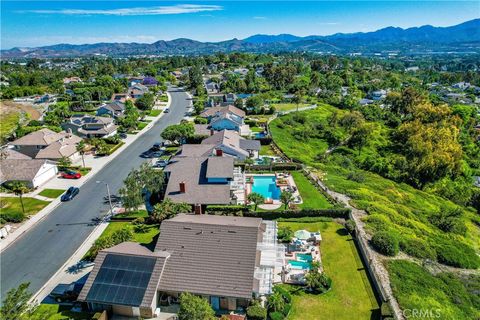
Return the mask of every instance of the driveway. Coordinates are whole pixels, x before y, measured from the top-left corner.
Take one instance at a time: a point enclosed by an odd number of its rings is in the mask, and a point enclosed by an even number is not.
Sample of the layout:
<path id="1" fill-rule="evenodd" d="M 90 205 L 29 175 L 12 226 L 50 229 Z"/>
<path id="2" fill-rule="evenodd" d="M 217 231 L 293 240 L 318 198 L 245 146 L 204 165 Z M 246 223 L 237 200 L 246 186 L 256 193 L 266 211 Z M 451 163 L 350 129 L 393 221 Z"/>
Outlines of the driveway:
<path id="1" fill-rule="evenodd" d="M 0 273 L 1 283 L 0 296 L 4 297 L 7 291 L 25 282 L 30 282 L 30 292 L 35 293 L 42 287 L 81 245 L 95 228 L 91 223 L 92 219 L 108 212 L 108 205 L 103 204 L 103 198 L 106 194 L 105 184 L 96 184 L 97 179 L 109 183 L 112 193 L 117 193 L 118 189 L 122 186 L 122 182 L 132 168 L 136 168 L 146 160 L 139 157 L 141 153 L 148 149 L 156 142 L 161 141 L 160 134 L 167 126 L 181 121 L 185 114 L 191 102 L 187 94 L 180 89 L 172 88 L 170 92 L 172 100 L 170 106 L 170 112 L 166 114 L 147 132 L 129 146 L 80 188 L 80 193 L 73 201 L 62 203 L 29 231 L 18 239 L 2 252 L 0 259 Z"/>

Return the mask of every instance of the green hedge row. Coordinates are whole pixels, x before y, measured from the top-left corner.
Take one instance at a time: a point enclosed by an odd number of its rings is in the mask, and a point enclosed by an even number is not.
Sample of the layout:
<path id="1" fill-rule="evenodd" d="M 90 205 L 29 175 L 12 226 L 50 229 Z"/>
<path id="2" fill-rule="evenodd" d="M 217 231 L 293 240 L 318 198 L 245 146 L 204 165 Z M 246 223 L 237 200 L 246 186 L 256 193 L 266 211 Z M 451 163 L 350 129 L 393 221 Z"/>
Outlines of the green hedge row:
<path id="1" fill-rule="evenodd" d="M 319 209 L 284 210 L 282 211 L 268 211 L 262 212 L 254 211 L 250 211 L 249 207 L 238 205 L 232 205 L 230 206 L 207 206 L 206 211 L 207 214 L 220 215 L 233 215 L 249 217 L 258 217 L 269 220 L 273 220 L 281 218 L 291 218 L 314 217 L 322 217 L 341 218 L 348 219 L 351 210 L 347 208 Z"/>

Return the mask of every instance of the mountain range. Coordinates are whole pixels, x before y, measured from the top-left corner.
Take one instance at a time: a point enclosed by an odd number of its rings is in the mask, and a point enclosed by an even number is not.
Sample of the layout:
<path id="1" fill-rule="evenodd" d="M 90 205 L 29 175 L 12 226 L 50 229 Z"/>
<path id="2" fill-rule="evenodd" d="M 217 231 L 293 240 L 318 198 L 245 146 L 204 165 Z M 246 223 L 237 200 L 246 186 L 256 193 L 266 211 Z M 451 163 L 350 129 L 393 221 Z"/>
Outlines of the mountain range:
<path id="1" fill-rule="evenodd" d="M 446 27 L 436 27 L 428 25 L 404 29 L 397 27 L 388 27 L 373 32 L 341 33 L 325 36 L 314 35 L 301 37 L 289 34 L 271 35 L 256 34 L 242 40 L 236 39 L 218 42 L 203 42 L 182 38 L 169 41 L 161 40 L 150 44 L 144 43 L 101 43 L 76 45 L 68 44 L 61 44 L 32 48 L 14 48 L 0 51 L 2 58 L 43 58 L 99 55 L 118 56 L 147 55 L 184 55 L 207 54 L 218 52 L 231 52 L 235 51 L 246 52 L 326 52 L 338 54 L 345 54 L 357 52 L 368 54 L 385 51 L 392 51 L 402 53 L 455 52 L 473 52 L 480 53 L 480 19 L 475 19 L 457 25 Z"/>

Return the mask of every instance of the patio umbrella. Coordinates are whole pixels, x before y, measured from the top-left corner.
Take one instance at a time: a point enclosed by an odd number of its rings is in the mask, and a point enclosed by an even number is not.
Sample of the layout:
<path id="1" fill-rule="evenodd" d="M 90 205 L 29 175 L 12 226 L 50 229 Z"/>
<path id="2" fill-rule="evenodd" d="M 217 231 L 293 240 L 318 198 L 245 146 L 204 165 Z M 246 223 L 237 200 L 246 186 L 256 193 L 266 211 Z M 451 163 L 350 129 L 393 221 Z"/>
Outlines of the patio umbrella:
<path id="1" fill-rule="evenodd" d="M 294 233 L 294 236 L 298 239 L 302 240 L 306 240 L 310 238 L 311 238 L 311 232 L 310 232 L 306 230 L 299 230 Z"/>

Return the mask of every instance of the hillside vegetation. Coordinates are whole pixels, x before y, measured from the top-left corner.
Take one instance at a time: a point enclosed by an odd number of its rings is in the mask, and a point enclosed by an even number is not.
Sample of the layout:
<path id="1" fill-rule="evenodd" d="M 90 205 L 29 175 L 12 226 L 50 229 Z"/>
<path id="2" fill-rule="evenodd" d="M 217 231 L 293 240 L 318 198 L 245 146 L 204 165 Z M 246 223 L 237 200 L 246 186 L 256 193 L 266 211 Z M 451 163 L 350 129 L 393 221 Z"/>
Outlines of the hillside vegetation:
<path id="1" fill-rule="evenodd" d="M 434 106 L 424 100 L 415 111 L 415 116 L 408 115 L 393 125 L 377 120 L 367 111 L 343 110 L 327 105 L 320 105 L 318 109 L 285 115 L 270 122 L 270 130 L 276 144 L 290 157 L 325 173 L 324 182 L 329 188 L 352 197 L 352 205 L 369 213 L 365 220 L 367 231 L 373 235 L 387 233 L 397 251 L 393 250 L 390 254 L 396 255 L 398 250 L 414 258 L 432 260 L 448 266 L 471 269 L 477 269 L 480 265 L 478 253 L 480 248 L 480 217 L 473 206 L 478 206 L 474 198 L 479 189 L 473 187 L 470 175 L 478 173 L 478 145 L 467 139 L 469 119 L 462 119 L 454 114 L 458 107 Z M 389 267 L 401 307 L 406 308 L 416 305 L 431 306 L 430 302 L 412 296 L 416 289 L 402 286 L 397 281 L 410 273 L 409 269 L 415 267 Z M 435 281 L 439 284 L 432 289 L 432 296 L 445 296 L 447 285 L 440 284 L 443 278 Z M 447 315 L 457 311 L 458 306 L 440 305 L 443 314 Z M 428 271 L 411 273 L 412 285 Z M 457 192 L 447 192 L 440 186 L 458 184 Z M 462 318 L 467 319 L 473 312 L 466 310 Z M 419 151 L 410 151 L 409 148 L 425 148 Z M 429 133 L 430 128 L 436 128 L 436 134 Z M 462 285 L 458 279 L 455 284 Z"/>

